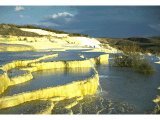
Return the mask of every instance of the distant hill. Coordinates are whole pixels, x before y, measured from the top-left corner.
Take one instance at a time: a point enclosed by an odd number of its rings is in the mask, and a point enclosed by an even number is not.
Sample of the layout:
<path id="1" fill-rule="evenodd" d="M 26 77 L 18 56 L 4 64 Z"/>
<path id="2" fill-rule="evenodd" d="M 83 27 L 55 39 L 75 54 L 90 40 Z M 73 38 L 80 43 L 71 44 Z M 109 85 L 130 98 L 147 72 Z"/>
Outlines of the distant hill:
<path id="1" fill-rule="evenodd" d="M 134 37 L 129 37 L 131 38 L 126 38 L 127 40 L 140 43 L 151 43 L 151 40 L 149 38 L 145 38 L 139 37 L 140 38 L 136 37 L 138 38 Z"/>
<path id="2" fill-rule="evenodd" d="M 8 24 L 0 24 L 0 35 L 7 35 L 20 36 L 28 36 L 30 37 L 41 36 L 35 33 L 29 32 L 28 32 L 20 30 L 17 26 Z"/>
<path id="3" fill-rule="evenodd" d="M 21 36 L 36 37 L 41 35 L 35 33 L 24 31 L 23 31 L 20 29 L 18 28 L 25 28 L 36 29 L 40 29 L 45 30 L 51 32 L 53 32 L 59 34 L 69 34 L 69 36 L 83 36 L 88 37 L 88 35 L 76 33 L 68 33 L 63 31 L 51 29 L 42 27 L 40 27 L 32 25 L 23 25 L 7 24 L 0 24 L 0 35 L 10 35 L 17 36 Z"/>
<path id="4" fill-rule="evenodd" d="M 102 43 L 106 44 L 106 42 L 111 45 L 111 46 L 116 48 L 122 50 L 124 46 L 130 46 L 137 45 L 139 47 L 144 51 L 141 52 L 150 52 L 154 54 L 160 54 L 160 37 L 149 37 L 145 38 L 141 37 L 132 37 L 128 38 L 118 38 L 120 39 L 116 38 L 115 39 L 111 38 L 99 38 L 99 41 Z"/>

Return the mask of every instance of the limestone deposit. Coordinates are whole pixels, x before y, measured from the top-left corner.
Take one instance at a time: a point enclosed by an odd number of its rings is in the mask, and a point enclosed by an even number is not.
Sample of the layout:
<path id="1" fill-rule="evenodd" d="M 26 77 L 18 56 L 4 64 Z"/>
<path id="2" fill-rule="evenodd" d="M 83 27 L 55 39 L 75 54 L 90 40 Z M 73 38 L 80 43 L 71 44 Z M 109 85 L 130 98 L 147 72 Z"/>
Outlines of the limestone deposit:
<path id="1" fill-rule="evenodd" d="M 7 51 L 15 52 L 18 51 L 30 51 L 34 50 L 34 47 L 28 45 L 18 44 L 6 44 L 0 43 L 0 52 Z"/>
<path id="2" fill-rule="evenodd" d="M 156 62 L 154 63 L 160 64 L 160 61 Z"/>
<path id="3" fill-rule="evenodd" d="M 160 96 L 156 96 L 158 97 L 154 99 L 153 102 L 158 103 L 160 102 Z"/>
<path id="4" fill-rule="evenodd" d="M 90 61 L 94 64 L 108 64 L 109 60 L 108 62 L 109 56 L 109 54 L 102 54 L 104 55 L 100 55 L 99 57 L 94 58 L 90 58 Z"/>
<path id="5" fill-rule="evenodd" d="M 73 70 L 75 73 L 79 73 L 78 68 L 83 68 L 85 72 L 93 68 L 94 72 L 93 75 L 84 79 L 80 79 L 77 81 L 71 82 L 64 85 L 53 86 L 39 89 L 36 89 L 32 91 L 28 91 L 15 94 L 10 96 L 6 96 L 0 97 L 0 113 L 1 111 L 5 112 L 7 108 L 12 114 L 14 109 L 23 109 L 20 107 L 28 103 L 34 101 L 41 101 L 50 105 L 47 107 L 45 107 L 41 110 L 34 112 L 34 114 L 50 114 L 54 111 L 56 102 L 68 99 L 76 99 L 65 106 L 67 110 L 77 105 L 79 101 L 80 101 L 87 95 L 93 95 L 97 92 L 99 85 L 99 76 L 96 70 L 95 66 L 99 64 L 108 64 L 109 54 L 101 47 L 101 43 L 94 38 L 78 36 L 71 36 L 68 34 L 60 34 L 43 30 L 41 29 L 37 29 L 21 28 L 22 31 L 30 32 L 38 34 L 38 36 L 16 36 L 10 35 L 4 36 L 0 36 L 0 51 L 3 52 L 9 51 L 8 52 L 37 51 L 49 51 L 54 53 L 35 59 L 21 60 L 15 60 L 7 63 L 0 66 L 0 94 L 6 91 L 8 87 L 19 85 L 25 82 L 29 82 L 29 81 L 33 80 L 33 72 L 48 70 L 58 71 L 60 69 L 71 71 Z M 85 52 L 104 52 L 96 57 L 86 58 L 83 53 L 78 55 L 82 59 L 64 60 L 57 60 L 53 59 L 59 57 L 59 51 L 63 52 L 64 51 L 80 50 L 83 49 L 89 49 Z M 27 71 L 22 74 L 19 74 L 15 76 L 9 76 L 9 72 L 14 69 L 18 69 L 22 71 Z M 50 60 L 46 62 L 47 58 Z M 24 113 L 27 111 L 24 109 Z M 73 56 L 68 56 L 71 57 Z"/>
<path id="6" fill-rule="evenodd" d="M 7 75 L 8 74 L 2 75 L 3 79 L 1 83 L 2 84 L 4 84 L 4 82 L 8 82 L 3 86 L 5 87 L 1 87 L 1 92 L 5 92 L 3 91 L 9 86 L 10 86 L 23 83 L 24 82 L 28 82 L 26 81 L 32 80 L 33 77 L 31 73 L 37 71 L 41 70 L 54 69 L 61 68 L 65 69 L 74 68 L 90 68 L 94 67 L 95 64 L 107 64 L 108 62 L 108 54 L 101 55 L 98 57 L 84 60 L 76 61 L 64 61 L 42 62 L 38 62 L 40 61 L 49 58 L 57 57 L 58 55 L 59 54 L 54 54 L 52 55 L 44 56 L 34 60 L 30 60 L 16 61 L 11 62 L 6 64 L 1 67 L 3 71 L 7 71 L 6 72 L 17 67 L 21 68 L 22 70 L 26 70 L 29 72 L 23 75 L 12 78 L 8 78 Z"/>
<path id="7" fill-rule="evenodd" d="M 5 108 L 0 110 L 0 114 L 51 114 L 51 110 L 52 110 L 54 106 L 53 102 L 52 102 L 49 100 L 37 100 L 33 101 L 30 101 L 16 106 L 8 108 Z"/>
<path id="8" fill-rule="evenodd" d="M 20 84 L 28 81 L 33 79 L 33 77 L 31 73 L 32 72 L 28 72 L 24 74 L 10 79 L 9 87 L 10 86 Z"/>
<path id="9" fill-rule="evenodd" d="M 99 78 L 98 74 L 96 74 L 91 77 L 86 79 L 87 80 L 80 80 L 77 82 L 75 82 L 61 86 L 53 87 L 53 88 L 51 87 L 34 91 L 24 93 L 16 94 L 12 96 L 8 96 L 0 98 L 0 109 L 4 108 L 11 107 L 18 105 L 25 102 L 34 100 L 46 98 L 46 99 L 49 98 L 56 96 L 62 96 L 70 98 L 78 96 L 92 95 L 96 93 L 99 83 Z"/>
<path id="10" fill-rule="evenodd" d="M 8 71 L 17 67 L 27 67 L 29 63 L 36 62 L 37 62 L 44 59 L 51 57 L 57 57 L 58 54 L 54 54 L 52 55 L 44 56 L 34 60 L 30 60 L 18 61 L 13 61 L 2 66 L 1 69 L 2 69 L 0 75 L 0 94 L 4 92 L 8 87 L 9 86 L 10 86 L 22 83 L 27 81 L 32 80 L 33 77 L 30 71 L 27 73 L 23 75 L 12 78 L 9 78 L 7 72 Z"/>
<path id="11" fill-rule="evenodd" d="M 7 74 L 5 73 L 0 73 L 0 94 L 4 92 L 7 88 L 10 83 L 10 81 Z"/>

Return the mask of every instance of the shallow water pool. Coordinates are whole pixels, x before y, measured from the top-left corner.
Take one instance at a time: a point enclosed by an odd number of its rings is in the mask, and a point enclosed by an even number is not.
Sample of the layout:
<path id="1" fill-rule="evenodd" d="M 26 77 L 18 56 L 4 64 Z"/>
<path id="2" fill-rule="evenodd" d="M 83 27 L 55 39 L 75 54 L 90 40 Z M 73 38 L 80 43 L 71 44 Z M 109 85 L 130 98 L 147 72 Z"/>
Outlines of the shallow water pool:
<path id="1" fill-rule="evenodd" d="M 156 64 L 153 62 L 157 61 L 157 58 L 151 57 L 149 58 L 148 58 L 154 67 L 156 71 L 152 76 L 148 76 L 137 73 L 132 70 L 133 69 L 128 68 L 112 67 L 114 66 L 105 65 L 97 66 L 97 68 L 100 78 L 100 82 L 102 90 L 103 91 L 108 94 L 105 95 L 106 99 L 110 99 L 116 101 L 122 102 L 126 102 L 131 105 L 134 105 L 135 109 L 134 112 L 135 114 L 144 113 L 148 113 L 154 109 L 155 105 L 152 101 L 159 93 L 160 92 L 156 89 L 160 86 L 160 76 L 159 78 L 160 72 L 160 64 Z"/>
<path id="2" fill-rule="evenodd" d="M 60 86 L 63 85 L 73 82 L 83 80 L 90 77 L 94 74 L 95 74 L 93 69 L 87 68 L 83 69 L 77 68 L 75 69 L 60 69 L 48 70 L 38 71 L 33 73 L 33 79 L 27 82 L 20 84 L 12 86 L 9 87 L 4 93 L 0 95 L 0 97 L 5 96 L 9 96 L 23 92 L 31 91 L 45 88 L 50 87 Z"/>

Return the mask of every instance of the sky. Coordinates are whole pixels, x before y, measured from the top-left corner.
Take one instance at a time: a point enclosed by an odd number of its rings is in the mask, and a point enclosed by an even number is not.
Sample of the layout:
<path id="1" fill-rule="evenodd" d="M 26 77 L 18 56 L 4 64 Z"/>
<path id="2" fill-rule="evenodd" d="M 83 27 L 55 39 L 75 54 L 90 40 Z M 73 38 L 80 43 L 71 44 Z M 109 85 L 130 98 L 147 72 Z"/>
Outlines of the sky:
<path id="1" fill-rule="evenodd" d="M 30 24 L 39 26 L 44 27 L 51 28 L 68 32 L 88 34 L 89 36 L 98 37 L 112 37 L 116 38 L 125 37 L 137 37 L 156 36 L 160 36 L 160 6 L 0 6 L 0 23 L 9 23 L 23 25 Z"/>

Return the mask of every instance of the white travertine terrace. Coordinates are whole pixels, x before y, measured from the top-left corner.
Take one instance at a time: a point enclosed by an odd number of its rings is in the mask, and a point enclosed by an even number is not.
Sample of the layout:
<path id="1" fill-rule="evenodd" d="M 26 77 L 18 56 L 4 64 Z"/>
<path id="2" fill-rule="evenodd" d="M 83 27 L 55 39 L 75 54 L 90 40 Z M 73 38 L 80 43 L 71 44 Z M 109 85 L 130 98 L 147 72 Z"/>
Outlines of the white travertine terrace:
<path id="1" fill-rule="evenodd" d="M 21 30 L 29 32 L 33 32 L 38 34 L 41 35 L 47 35 L 55 37 L 67 37 L 69 35 L 67 34 L 58 34 L 53 32 L 45 31 L 47 30 L 37 29 L 33 29 L 25 28 L 21 28 Z"/>
<path id="2" fill-rule="evenodd" d="M 95 64 L 108 64 L 109 54 L 102 54 L 97 57 L 91 58 L 85 58 L 83 54 L 79 56 L 84 59 L 80 60 L 57 61 L 45 62 L 39 62 L 49 58 L 53 58 L 58 56 L 58 54 L 51 54 L 32 60 L 16 60 L 9 63 L 5 64 L 0 67 L 1 72 L 0 75 L 0 94 L 4 92 L 8 87 L 23 83 L 29 81 L 33 79 L 32 73 L 41 70 L 46 70 L 59 68 L 63 69 L 74 68 L 93 68 L 95 72 L 92 76 L 81 80 L 63 85 L 61 85 L 54 87 L 50 87 L 22 93 L 15 94 L 11 96 L 4 96 L 0 98 L 0 109 L 8 108 L 16 106 L 30 101 L 37 100 L 48 100 L 53 102 L 71 98 L 77 97 L 76 101 L 69 104 L 64 108 L 69 109 L 77 104 L 79 100 L 82 100 L 85 95 L 92 95 L 96 93 L 99 85 L 99 77 L 98 73 L 95 68 Z M 60 48 L 64 50 L 76 50 L 85 48 L 91 48 L 93 49 L 87 52 L 99 52 L 105 50 L 100 47 L 100 42 L 93 38 L 85 37 L 72 37 L 67 34 L 59 34 L 39 29 L 35 29 L 21 28 L 21 30 L 36 33 L 40 35 L 44 35 L 46 36 L 38 37 L 13 36 L 8 37 L 6 42 L 4 38 L 0 38 L 1 44 L 9 44 L 13 49 L 6 48 L 5 50 L 3 45 L 1 51 L 14 51 L 14 45 L 18 44 L 18 48 L 16 45 L 15 51 L 23 51 L 23 45 L 31 47 L 35 50 L 46 49 L 53 49 Z M 18 68 L 22 70 L 26 70 L 27 72 L 18 76 L 12 78 L 8 77 L 7 71 L 16 68 Z M 50 113 L 53 108 L 54 104 L 43 111 L 39 112 L 41 114 L 45 114 Z"/>

